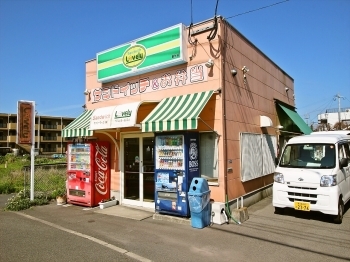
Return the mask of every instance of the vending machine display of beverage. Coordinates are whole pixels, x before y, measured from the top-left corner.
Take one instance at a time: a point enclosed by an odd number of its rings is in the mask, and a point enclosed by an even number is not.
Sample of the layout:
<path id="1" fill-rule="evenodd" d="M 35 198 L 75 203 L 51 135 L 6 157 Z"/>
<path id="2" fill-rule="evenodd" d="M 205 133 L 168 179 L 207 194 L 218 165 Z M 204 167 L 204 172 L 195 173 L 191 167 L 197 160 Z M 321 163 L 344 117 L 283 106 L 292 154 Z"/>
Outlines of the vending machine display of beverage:
<path id="1" fill-rule="evenodd" d="M 155 134 L 155 183 L 155 206 L 156 212 L 181 216 L 186 217 L 190 216 L 187 192 L 189 191 L 189 187 L 193 178 L 200 176 L 199 169 L 199 137 L 197 132 L 179 132 L 177 133 L 170 133 L 166 135 L 162 134 Z"/>
<path id="2" fill-rule="evenodd" d="M 67 202 L 73 204 L 92 207 L 97 205 L 101 200 L 110 198 L 110 147 L 108 142 L 87 142 L 85 143 L 69 143 L 67 146 Z"/>

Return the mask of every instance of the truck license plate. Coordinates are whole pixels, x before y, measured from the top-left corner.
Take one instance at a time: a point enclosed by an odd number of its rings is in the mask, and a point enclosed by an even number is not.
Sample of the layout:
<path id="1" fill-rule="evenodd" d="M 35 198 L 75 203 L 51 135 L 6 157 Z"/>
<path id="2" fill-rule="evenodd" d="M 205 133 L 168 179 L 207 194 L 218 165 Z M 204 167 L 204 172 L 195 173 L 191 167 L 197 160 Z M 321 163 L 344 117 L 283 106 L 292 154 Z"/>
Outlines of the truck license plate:
<path id="1" fill-rule="evenodd" d="M 295 210 L 310 211 L 310 203 L 306 202 L 294 202 L 294 206 Z"/>

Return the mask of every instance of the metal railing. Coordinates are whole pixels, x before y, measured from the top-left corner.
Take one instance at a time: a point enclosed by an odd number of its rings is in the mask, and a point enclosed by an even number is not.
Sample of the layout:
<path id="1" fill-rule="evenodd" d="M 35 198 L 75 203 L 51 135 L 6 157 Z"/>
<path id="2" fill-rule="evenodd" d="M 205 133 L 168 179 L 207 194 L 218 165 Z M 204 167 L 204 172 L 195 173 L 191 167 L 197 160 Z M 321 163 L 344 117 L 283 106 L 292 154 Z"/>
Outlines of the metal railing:
<path id="1" fill-rule="evenodd" d="M 53 137 L 47 136 L 49 137 L 43 137 L 43 140 L 49 141 L 53 141 L 57 140 L 57 137 Z"/>
<path id="2" fill-rule="evenodd" d="M 43 125 L 43 129 L 57 129 L 57 125 Z"/>
<path id="3" fill-rule="evenodd" d="M 344 112 L 348 112 L 350 111 L 350 107 L 346 107 L 344 108 L 340 108 L 340 111 L 339 108 L 336 108 L 326 109 L 326 113 L 333 113 Z"/>

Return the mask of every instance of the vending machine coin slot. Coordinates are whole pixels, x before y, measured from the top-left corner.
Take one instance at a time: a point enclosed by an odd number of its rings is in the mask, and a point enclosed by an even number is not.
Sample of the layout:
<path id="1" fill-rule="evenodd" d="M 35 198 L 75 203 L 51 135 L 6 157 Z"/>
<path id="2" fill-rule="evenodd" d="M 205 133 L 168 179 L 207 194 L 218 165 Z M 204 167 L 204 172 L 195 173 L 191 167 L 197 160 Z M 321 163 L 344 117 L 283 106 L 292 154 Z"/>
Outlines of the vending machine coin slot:
<path id="1" fill-rule="evenodd" d="M 69 180 L 77 178 L 76 177 L 76 173 L 69 172 L 68 174 L 68 178 Z"/>

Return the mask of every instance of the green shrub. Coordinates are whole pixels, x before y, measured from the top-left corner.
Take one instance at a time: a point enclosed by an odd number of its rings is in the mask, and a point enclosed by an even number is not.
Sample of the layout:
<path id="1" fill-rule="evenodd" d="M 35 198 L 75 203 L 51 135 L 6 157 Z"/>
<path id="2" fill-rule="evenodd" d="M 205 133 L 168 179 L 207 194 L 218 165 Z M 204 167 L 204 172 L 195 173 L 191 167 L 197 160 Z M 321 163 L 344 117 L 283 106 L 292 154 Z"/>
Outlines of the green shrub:
<path id="1" fill-rule="evenodd" d="M 11 163 L 15 162 L 16 158 L 16 157 L 13 153 L 9 153 L 5 155 L 5 161 L 9 162 L 7 163 Z"/>
<path id="2" fill-rule="evenodd" d="M 7 194 L 14 193 L 16 192 L 16 188 L 15 187 L 12 183 L 7 182 L 5 183 L 1 183 L 0 186 L 0 194 Z"/>
<path id="3" fill-rule="evenodd" d="M 40 205 L 44 205 L 49 204 L 49 203 L 52 198 L 50 195 L 44 194 L 39 194 L 35 196 L 33 201 L 30 200 L 30 191 L 28 190 L 21 190 L 20 192 L 9 199 L 5 206 L 4 210 L 9 211 L 18 211 L 27 209 L 33 206 Z"/>
<path id="4" fill-rule="evenodd" d="M 54 198 L 56 198 L 60 196 L 65 196 L 67 195 L 66 190 L 66 188 L 65 187 L 61 187 L 59 188 L 58 188 L 54 190 L 53 191 L 51 195 Z"/>
<path id="5" fill-rule="evenodd" d="M 52 163 L 52 160 L 48 158 L 35 158 L 35 164 L 45 164 Z"/>

